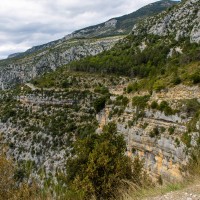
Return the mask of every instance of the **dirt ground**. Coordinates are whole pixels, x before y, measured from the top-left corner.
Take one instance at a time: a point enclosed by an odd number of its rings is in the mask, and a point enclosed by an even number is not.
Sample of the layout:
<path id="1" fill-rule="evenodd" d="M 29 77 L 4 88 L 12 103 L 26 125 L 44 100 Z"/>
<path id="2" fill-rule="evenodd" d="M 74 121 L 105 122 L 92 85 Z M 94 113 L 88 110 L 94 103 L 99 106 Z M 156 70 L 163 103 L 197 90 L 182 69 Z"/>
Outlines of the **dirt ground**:
<path id="1" fill-rule="evenodd" d="M 178 191 L 171 192 L 163 195 L 156 196 L 156 197 L 147 198 L 144 200 L 200 200 L 200 182 L 198 183 L 197 183 L 193 185 Z"/>

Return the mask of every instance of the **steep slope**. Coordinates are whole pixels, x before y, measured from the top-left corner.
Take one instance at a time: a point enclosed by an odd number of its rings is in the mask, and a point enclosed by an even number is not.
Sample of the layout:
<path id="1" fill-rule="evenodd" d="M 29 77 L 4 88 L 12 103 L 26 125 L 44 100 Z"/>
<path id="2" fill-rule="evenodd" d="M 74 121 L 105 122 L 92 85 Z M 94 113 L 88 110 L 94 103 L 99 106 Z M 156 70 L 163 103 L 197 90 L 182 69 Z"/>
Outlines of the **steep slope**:
<path id="1" fill-rule="evenodd" d="M 177 4 L 179 2 L 167 0 L 163 0 L 148 5 L 143 7 L 140 9 L 134 12 L 124 16 L 118 17 L 111 19 L 104 23 L 89 27 L 76 31 L 72 33 L 73 37 L 101 37 L 118 35 L 125 34 L 127 35 L 131 31 L 133 26 L 139 21 L 147 17 L 149 17 L 156 14 L 161 12 L 172 6 Z"/>
<path id="2" fill-rule="evenodd" d="M 135 25 L 132 31 L 134 35 L 138 35 L 142 33 L 152 34 L 162 36 L 166 36 L 171 37 L 176 40 L 178 41 L 182 38 L 190 38 L 190 42 L 194 42 L 199 43 L 200 41 L 200 4 L 199 0 L 193 0 L 191 1 L 185 1 L 175 9 L 173 9 L 169 12 L 168 12 L 164 15 L 162 14 L 155 17 L 151 18 L 151 20 L 146 20 L 141 24 L 139 24 Z"/>
<path id="3" fill-rule="evenodd" d="M 71 73 L 60 68 L 60 70 L 45 75 L 42 79 L 34 80 L 32 84 L 26 84 L 13 90 L 5 91 L 1 91 L 0 96 L 1 107 L 0 112 L 0 151 L 7 147 L 7 156 L 12 158 L 22 165 L 29 166 L 31 177 L 35 177 L 37 180 L 44 181 L 43 184 L 51 183 L 55 179 L 57 171 L 65 173 L 65 167 L 67 159 L 70 155 L 74 140 L 86 137 L 92 133 L 94 133 L 98 126 L 96 118 L 96 109 L 95 104 L 103 100 L 104 104 L 109 95 L 108 89 L 115 85 L 127 82 L 127 78 L 119 77 L 114 77 L 98 75 L 91 76 L 90 74 L 80 73 Z M 23 170 L 27 170 L 26 166 Z"/>
<path id="4" fill-rule="evenodd" d="M 73 63 L 70 65 L 71 69 L 86 71 L 92 70 L 98 72 L 103 72 L 142 77 L 148 77 L 155 74 L 162 75 L 167 68 L 177 66 L 184 65 L 193 61 L 199 60 L 200 56 L 199 41 L 199 28 L 200 24 L 199 15 L 199 1 L 184 1 L 179 5 L 154 17 L 149 18 L 135 25 L 131 34 L 109 51 L 101 54 L 92 58 L 87 58 L 77 63 Z"/>
<path id="5" fill-rule="evenodd" d="M 10 55 L 8 58 L 17 57 L 27 55 L 42 49 L 48 48 L 66 41 L 66 40 L 74 38 L 87 38 L 100 37 L 104 37 L 120 35 L 126 35 L 130 33 L 134 25 L 138 21 L 150 16 L 154 15 L 163 11 L 178 3 L 177 1 L 166 0 L 163 0 L 156 2 L 143 7 L 136 11 L 132 13 L 119 17 L 114 18 L 100 24 L 88 27 L 76 31 L 71 34 L 67 35 L 63 38 L 59 40 L 53 41 L 43 45 L 37 46 L 34 47 L 30 49 L 23 53 L 19 53 Z"/>
<path id="6" fill-rule="evenodd" d="M 25 83 L 12 90 L 1 91 L 0 106 L 0 137 L 1 147 L 8 148 L 7 154 L 27 167 L 31 175 L 49 187 L 61 170 L 65 174 L 65 167 L 75 140 L 87 137 L 93 132 L 101 133 L 103 126 L 114 121 L 117 125 L 118 133 L 124 136 L 127 146 L 127 154 L 132 158 L 138 157 L 144 160 L 144 167 L 154 180 L 174 181 L 182 179 L 194 147 L 200 145 L 200 87 L 200 52 L 198 39 L 192 40 L 194 27 L 199 27 L 199 1 L 187 0 L 176 7 L 161 14 L 139 23 L 133 28 L 133 34 L 123 39 L 107 52 L 71 63 L 56 70 L 34 79 L 29 83 Z M 152 32 L 152 30 L 158 30 L 166 16 L 172 16 L 173 20 L 177 20 L 177 28 L 172 29 L 167 26 L 161 31 Z M 92 45 L 103 39 L 90 39 Z M 185 37 L 176 37 L 177 32 L 184 33 Z M 187 23 L 183 21 L 192 22 L 189 28 Z M 179 19 L 178 12 L 184 15 Z M 71 42 L 81 41 L 73 39 Z M 43 66 L 47 67 L 44 61 Z M 27 74 L 31 72 L 27 69 Z"/>
<path id="7" fill-rule="evenodd" d="M 123 90 L 120 92 L 115 90 L 115 94 L 122 95 L 122 97 L 112 97 L 112 103 L 107 105 L 105 109 L 100 115 L 98 119 L 101 127 L 109 121 L 116 121 L 118 126 L 118 131 L 125 135 L 130 156 L 138 155 L 145 160 L 145 166 L 154 177 L 161 175 L 165 179 L 181 179 L 182 174 L 181 170 L 183 166 L 187 164 L 188 158 L 187 153 L 192 144 L 196 144 L 194 138 L 199 137 L 198 114 L 194 112 L 188 112 L 193 105 L 196 111 L 200 109 L 198 103 L 196 103 L 199 98 L 199 86 L 191 87 L 193 85 L 199 84 L 200 80 L 199 68 L 200 66 L 200 38 L 199 34 L 200 28 L 200 22 L 199 18 L 200 8 L 200 1 L 194 0 L 188 0 L 175 7 L 154 17 L 149 18 L 135 25 L 131 35 L 126 38 L 109 51 L 94 57 L 70 64 L 70 70 L 87 71 L 124 75 L 136 78 L 133 82 L 129 84 L 126 90 L 128 94 L 123 94 Z M 131 103 L 125 106 L 120 103 L 123 96 L 127 97 Z M 180 84 L 185 84 L 186 86 Z"/>
<path id="8" fill-rule="evenodd" d="M 36 46 L 30 49 L 23 53 L 11 55 L 9 59 L 0 61 L 0 89 L 7 89 L 16 84 L 22 83 L 30 80 L 35 77 L 55 69 L 60 66 L 65 65 L 72 61 L 81 59 L 81 58 L 89 56 L 93 56 L 102 52 L 110 49 L 120 40 L 125 37 L 125 35 L 129 33 L 136 22 L 137 21 L 154 14 L 160 12 L 177 3 L 170 1 L 167 0 L 154 3 L 144 7 L 133 13 L 111 20 L 100 25 L 95 26 L 83 29 L 75 32 L 59 40 L 48 43 L 40 46 Z M 114 21 L 118 22 L 113 24 Z M 121 30 L 122 32 L 118 31 Z"/>
<path id="9" fill-rule="evenodd" d="M 91 39 L 73 39 L 65 41 L 51 47 L 47 48 L 44 50 L 40 50 L 33 53 L 27 56 L 20 58 L 14 58 L 0 61 L 0 87 L 2 90 L 7 89 L 18 84 L 23 83 L 29 81 L 33 78 L 56 69 L 57 67 L 65 65 L 72 61 L 81 59 L 83 57 L 95 55 L 109 49 L 115 45 L 117 41 L 123 37 L 118 36 L 116 37 L 107 38 Z"/>

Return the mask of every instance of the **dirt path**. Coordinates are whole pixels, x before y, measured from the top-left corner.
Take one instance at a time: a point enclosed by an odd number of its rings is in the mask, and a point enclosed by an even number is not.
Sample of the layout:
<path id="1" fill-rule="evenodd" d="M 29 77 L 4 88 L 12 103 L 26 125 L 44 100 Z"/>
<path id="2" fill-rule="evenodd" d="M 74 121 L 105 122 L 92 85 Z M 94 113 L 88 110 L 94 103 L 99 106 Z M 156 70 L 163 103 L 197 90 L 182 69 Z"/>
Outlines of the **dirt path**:
<path id="1" fill-rule="evenodd" d="M 158 195 L 160 196 L 146 198 L 145 200 L 200 200 L 200 183 L 197 183 L 192 186 L 190 186 L 181 190 L 168 193 L 163 195 Z"/>

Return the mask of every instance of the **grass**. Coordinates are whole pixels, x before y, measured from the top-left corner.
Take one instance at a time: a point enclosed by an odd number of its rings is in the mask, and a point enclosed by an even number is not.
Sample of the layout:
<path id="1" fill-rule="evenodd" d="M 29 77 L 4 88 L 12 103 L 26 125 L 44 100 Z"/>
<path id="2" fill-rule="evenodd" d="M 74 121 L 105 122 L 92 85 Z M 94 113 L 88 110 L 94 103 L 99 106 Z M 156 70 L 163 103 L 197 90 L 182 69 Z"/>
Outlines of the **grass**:
<path id="1" fill-rule="evenodd" d="M 135 191 L 131 194 L 130 195 L 129 199 L 126 200 L 138 200 L 146 198 L 153 197 L 166 194 L 166 193 L 174 191 L 180 190 L 185 187 L 185 184 L 183 183 L 168 183 L 168 184 L 161 186 L 160 185 L 155 187 L 143 188 L 139 189 Z"/>
<path id="2" fill-rule="evenodd" d="M 191 152 L 191 159 L 188 165 L 185 170 L 187 175 L 185 176 L 181 182 L 167 183 L 163 185 L 158 185 L 154 187 L 140 188 L 136 189 L 132 187 L 132 191 L 130 191 L 126 198 L 122 199 L 125 200 L 139 200 L 143 199 L 157 196 L 164 195 L 167 193 L 176 191 L 183 190 L 189 187 L 193 187 L 193 185 L 198 184 L 200 183 L 200 137 L 198 141 L 197 140 L 197 145 L 195 149 Z"/>

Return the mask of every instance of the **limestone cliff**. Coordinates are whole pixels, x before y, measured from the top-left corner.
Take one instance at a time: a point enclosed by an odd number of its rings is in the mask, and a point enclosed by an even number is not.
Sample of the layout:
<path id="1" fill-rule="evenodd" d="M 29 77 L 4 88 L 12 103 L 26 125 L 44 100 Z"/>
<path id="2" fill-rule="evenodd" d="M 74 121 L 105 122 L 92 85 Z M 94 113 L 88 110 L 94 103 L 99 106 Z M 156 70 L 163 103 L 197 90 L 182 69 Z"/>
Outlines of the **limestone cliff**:
<path id="1" fill-rule="evenodd" d="M 110 49 L 121 39 L 130 33 L 132 28 L 135 23 L 142 19 L 153 15 L 159 13 L 178 3 L 173 1 L 167 0 L 159 1 L 148 5 L 130 14 L 115 18 L 109 20 L 104 23 L 89 27 L 78 30 L 58 40 L 50 42 L 46 44 L 35 46 L 22 53 L 17 53 L 9 56 L 8 59 L 0 61 L 0 89 L 7 89 L 17 84 L 23 83 L 28 81 L 47 72 L 54 70 L 58 67 L 65 65 L 72 61 L 81 59 L 81 58 L 89 56 L 93 56 Z"/>
<path id="2" fill-rule="evenodd" d="M 179 40 L 179 39 L 189 37 L 191 42 L 194 42 L 199 43 L 200 41 L 200 1 L 198 0 L 186 0 L 188 1 L 184 1 L 179 5 L 174 8 L 167 11 L 155 17 L 153 17 L 144 21 L 144 23 L 135 25 L 133 29 L 133 33 L 137 35 L 145 32 L 145 33 L 157 35 L 162 36 L 169 36 L 174 39 Z"/>
<path id="3" fill-rule="evenodd" d="M 5 60 L 0 61 L 0 87 L 2 90 L 7 89 L 14 85 L 23 83 L 29 81 L 37 76 L 39 76 L 47 72 L 53 71 L 58 67 L 65 65 L 72 61 L 80 59 L 87 56 L 93 56 L 111 48 L 116 44 L 116 42 L 124 37 L 118 36 L 117 37 L 113 37 L 98 39 L 77 39 L 67 40 L 64 42 L 55 45 L 50 48 L 38 52 L 38 51 L 34 53 L 24 57 L 16 59 L 15 58 L 11 59 Z"/>
<path id="4" fill-rule="evenodd" d="M 147 106 L 144 110 L 140 111 L 136 107 L 132 105 L 132 97 L 143 94 L 130 95 L 124 94 L 123 96 L 128 98 L 130 103 L 126 107 L 120 106 L 116 101 L 117 96 L 111 96 L 112 104 L 107 105 L 105 109 L 96 117 L 100 125 L 98 131 L 106 124 L 111 121 L 115 121 L 117 124 L 117 128 L 119 133 L 124 135 L 127 143 L 127 154 L 133 158 L 137 155 L 145 161 L 145 167 L 150 174 L 155 178 L 161 175 L 163 179 L 170 181 L 183 179 L 184 169 L 188 162 L 188 147 L 183 141 L 183 135 L 187 133 L 187 125 L 191 119 L 183 108 L 175 114 L 167 114 L 164 112 L 154 109 L 147 105 Z M 184 107 L 183 100 L 189 101 L 192 99 L 196 99 L 200 100 L 200 92 L 199 87 L 188 87 L 182 85 L 172 88 L 167 91 L 162 91 L 158 93 L 153 93 L 150 97 L 148 102 L 149 106 L 154 101 L 158 102 L 167 101 L 174 109 L 180 107 L 178 106 Z M 198 131 L 191 133 L 191 141 L 194 145 L 195 138 L 200 137 Z M 118 113 L 121 108 L 122 112 Z M 199 122 L 196 123 L 197 127 Z"/>

